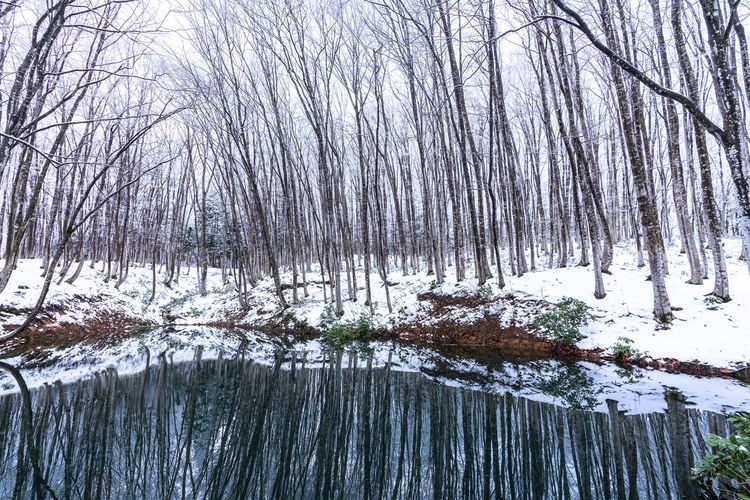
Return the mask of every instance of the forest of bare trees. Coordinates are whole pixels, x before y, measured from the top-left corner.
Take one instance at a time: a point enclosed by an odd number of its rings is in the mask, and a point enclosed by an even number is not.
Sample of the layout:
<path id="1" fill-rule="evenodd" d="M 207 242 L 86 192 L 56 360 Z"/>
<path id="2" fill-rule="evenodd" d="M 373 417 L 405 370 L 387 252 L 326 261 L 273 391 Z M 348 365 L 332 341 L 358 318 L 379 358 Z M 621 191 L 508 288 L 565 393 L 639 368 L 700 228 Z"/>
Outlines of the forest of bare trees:
<path id="1" fill-rule="evenodd" d="M 75 282 L 83 266 L 99 267 L 119 287 L 132 265 L 151 266 L 153 291 L 159 281 L 170 287 L 187 265 L 197 270 L 201 294 L 209 267 L 220 267 L 226 283 L 235 283 L 240 304 L 262 276 L 273 277 L 280 306 L 300 301 L 312 279 L 326 283 L 326 297 L 340 314 L 347 299 L 371 303 L 373 286 L 389 288 L 388 272 L 429 272 L 440 285 L 447 275 L 503 285 L 505 277 L 548 267 L 589 266 L 594 296 L 602 299 L 615 252 L 631 251 L 644 271 L 643 293 L 653 292 L 656 321 L 670 322 L 673 308 L 665 280 L 670 268 L 665 247 L 679 244 L 693 285 L 710 281 L 717 299 L 731 300 L 722 238 L 742 238 L 746 255 L 750 246 L 749 138 L 750 57 L 744 24 L 749 11 L 737 0 L 455 0 L 184 0 L 165 3 L 115 0 L 14 0 L 0 2 L 0 292 L 5 288 L 19 258 L 40 258 L 45 280 L 38 308 L 54 281 Z"/>

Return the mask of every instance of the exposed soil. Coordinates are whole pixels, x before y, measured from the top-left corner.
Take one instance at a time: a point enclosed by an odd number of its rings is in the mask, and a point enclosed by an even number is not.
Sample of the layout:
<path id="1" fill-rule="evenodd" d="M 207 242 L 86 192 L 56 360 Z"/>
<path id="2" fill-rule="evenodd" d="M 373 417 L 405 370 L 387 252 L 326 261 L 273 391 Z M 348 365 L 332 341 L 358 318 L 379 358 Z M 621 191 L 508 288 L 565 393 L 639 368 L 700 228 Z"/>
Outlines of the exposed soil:
<path id="1" fill-rule="evenodd" d="M 59 360 L 59 355 L 54 353 L 77 345 L 98 348 L 113 345 L 150 329 L 154 326 L 126 316 L 114 313 L 103 313 L 92 318 L 84 325 L 54 321 L 54 314 L 61 312 L 60 308 L 48 308 L 39 314 L 30 327 L 24 332 L 0 345 L 0 359 L 20 356 L 28 366 L 43 367 L 51 365 Z M 17 325 L 2 325 L 6 331 L 12 330 Z"/>
<path id="2" fill-rule="evenodd" d="M 490 313 L 490 300 L 480 295 L 445 295 L 428 292 L 419 295 L 419 299 L 428 304 L 428 309 L 423 317 L 429 320 L 398 324 L 390 330 L 376 330 L 373 339 L 389 340 L 416 347 L 429 347 L 449 355 L 488 360 L 493 358 L 544 359 L 552 358 L 569 361 L 613 362 L 625 368 L 632 366 L 700 376 L 725 377 L 750 382 L 750 366 L 734 370 L 716 367 L 696 361 L 685 362 L 674 359 L 665 359 L 614 357 L 599 349 L 582 349 L 557 344 L 541 336 L 524 325 L 503 322 L 498 315 Z M 78 345 L 94 348 L 114 345 L 126 339 L 157 327 L 201 325 L 161 325 L 147 324 L 134 318 L 112 313 L 103 313 L 89 320 L 86 325 L 53 322 L 55 315 L 63 312 L 59 307 L 45 309 L 26 332 L 0 345 L 0 359 L 21 356 L 26 366 L 42 367 L 51 365 L 59 361 L 58 351 Z M 233 319 L 208 325 L 230 331 L 239 327 L 255 330 L 277 337 L 287 344 L 299 339 L 319 338 L 323 333 L 314 328 L 296 323 L 291 315 L 280 315 L 269 320 L 266 324 L 249 326 L 236 323 Z M 547 305 L 545 301 L 522 299 L 508 295 L 500 298 L 505 308 L 544 309 Z M 0 307 L 0 313 L 18 314 L 24 311 L 12 311 Z M 465 321 L 461 314 L 473 316 L 471 322 Z M 3 325 L 6 331 L 12 329 L 12 325 Z"/>
<path id="3" fill-rule="evenodd" d="M 598 357 L 600 361 L 610 361 L 624 367 L 630 367 L 634 366 L 665 371 L 671 373 L 680 373 L 698 376 L 721 377 L 727 377 L 750 383 L 750 366 L 736 369 L 720 368 L 704 363 L 697 361 L 682 361 L 672 358 L 662 358 L 658 359 L 648 358 L 632 358 L 619 359 L 610 355 L 604 355 L 600 353 Z"/>
<path id="4" fill-rule="evenodd" d="M 456 348 L 475 347 L 487 348 L 510 355 L 515 354 L 552 357 L 559 349 L 553 342 L 530 332 L 525 328 L 515 324 L 505 325 L 500 317 L 488 311 L 489 299 L 479 295 L 463 295 L 459 296 L 438 294 L 427 292 L 417 296 L 420 300 L 430 305 L 426 316 L 430 321 L 418 321 L 406 324 L 396 325 L 394 329 L 387 333 L 387 337 L 413 343 L 443 348 L 452 347 Z M 519 300 L 511 295 L 500 298 L 506 308 L 539 308 L 547 305 L 541 301 Z M 471 322 L 463 321 L 462 313 L 484 311 Z"/>

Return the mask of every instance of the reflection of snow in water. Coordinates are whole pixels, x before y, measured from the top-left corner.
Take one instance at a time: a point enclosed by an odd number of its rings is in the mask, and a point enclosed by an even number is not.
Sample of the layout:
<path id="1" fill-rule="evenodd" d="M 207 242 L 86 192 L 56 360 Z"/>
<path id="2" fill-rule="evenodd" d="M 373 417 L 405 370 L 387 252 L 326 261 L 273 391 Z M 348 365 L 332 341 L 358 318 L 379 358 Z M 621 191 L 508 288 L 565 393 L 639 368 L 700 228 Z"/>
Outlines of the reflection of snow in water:
<path id="1" fill-rule="evenodd" d="M 633 413 L 645 413 L 664 410 L 666 406 L 664 395 L 665 389 L 672 388 L 685 395 L 688 402 L 698 408 L 719 412 L 729 412 L 750 408 L 750 386 L 730 379 L 696 377 L 636 368 L 625 370 L 614 365 L 583 362 L 568 364 L 555 361 L 533 361 L 521 362 L 483 357 L 481 362 L 466 357 L 444 356 L 430 349 L 407 347 L 374 341 L 365 352 L 375 367 L 390 363 L 392 370 L 420 372 L 447 385 L 464 387 L 500 394 L 507 392 L 536 400 L 571 406 L 586 406 L 602 412 L 607 411 L 606 399 L 618 400 L 621 409 Z M 273 364 L 282 347 L 280 340 L 260 333 L 206 328 L 187 328 L 183 329 L 159 329 L 111 346 L 94 349 L 77 346 L 57 352 L 58 362 L 47 367 L 21 371 L 30 388 L 59 380 L 66 384 L 86 377 L 111 366 L 122 375 L 143 371 L 148 346 L 152 364 L 158 361 L 159 353 L 164 353 L 174 362 L 191 360 L 197 347 L 203 347 L 203 359 L 214 359 L 220 355 L 226 358 L 234 357 L 242 345 L 243 358 L 267 365 Z M 308 367 L 321 366 L 328 355 L 325 346 L 315 339 L 283 346 L 286 369 L 293 358 L 304 359 Z M 11 378 L 0 372 L 0 393 L 17 391 Z M 19 364 L 19 359 L 8 359 L 9 364 Z"/>

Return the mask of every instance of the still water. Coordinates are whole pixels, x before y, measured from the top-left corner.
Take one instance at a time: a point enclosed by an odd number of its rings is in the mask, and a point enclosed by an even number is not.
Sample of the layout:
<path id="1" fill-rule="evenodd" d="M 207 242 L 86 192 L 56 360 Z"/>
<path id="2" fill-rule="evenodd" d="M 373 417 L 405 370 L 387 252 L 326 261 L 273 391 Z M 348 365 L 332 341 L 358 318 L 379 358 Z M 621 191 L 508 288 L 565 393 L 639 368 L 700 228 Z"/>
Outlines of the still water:
<path id="1" fill-rule="evenodd" d="M 17 393 L 0 398 L 0 498 L 101 498 L 124 499 L 210 498 L 247 499 L 494 498 L 506 499 L 629 498 L 700 498 L 700 493 L 689 479 L 691 465 L 707 451 L 703 436 L 707 433 L 727 434 L 725 416 L 687 407 L 678 393 L 665 393 L 667 412 L 632 415 L 619 411 L 617 401 L 607 401 L 607 412 L 573 409 L 511 395 L 464 389 L 433 381 L 419 373 L 401 372 L 337 356 L 315 369 L 295 361 L 268 366 L 240 359 L 171 364 L 164 361 L 137 375 L 119 377 L 113 370 L 73 385 L 53 385 L 34 390 Z"/>

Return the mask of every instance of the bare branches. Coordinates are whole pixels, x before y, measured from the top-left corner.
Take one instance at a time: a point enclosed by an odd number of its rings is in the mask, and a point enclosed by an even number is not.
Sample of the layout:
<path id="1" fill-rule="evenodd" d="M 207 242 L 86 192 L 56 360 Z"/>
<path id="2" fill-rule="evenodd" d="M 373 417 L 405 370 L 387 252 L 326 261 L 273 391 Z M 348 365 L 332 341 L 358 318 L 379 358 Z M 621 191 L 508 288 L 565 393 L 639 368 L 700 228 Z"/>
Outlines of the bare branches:
<path id="1" fill-rule="evenodd" d="M 722 140 L 724 131 L 705 114 L 699 105 L 680 93 L 662 86 L 597 38 L 588 25 L 578 13 L 561 0 L 553 0 L 554 4 L 575 21 L 574 26 L 582 32 L 594 46 L 609 58 L 623 70 L 660 96 L 673 100 L 679 103 L 705 127 L 707 131 Z"/>
<path id="2" fill-rule="evenodd" d="M 65 275 L 71 262 L 97 261 L 105 277 L 123 284 L 132 261 L 152 264 L 151 296 L 155 298 L 159 263 L 164 265 L 163 283 L 170 285 L 180 278 L 180 265 L 198 268 L 198 293 L 208 293 L 205 277 L 210 266 L 220 267 L 225 284 L 233 280 L 241 308 L 249 308 L 248 291 L 265 276 L 273 278 L 275 308 L 300 301 L 313 272 L 334 312 L 344 314 L 346 301 L 363 301 L 373 309 L 378 293 L 370 281 L 380 279 L 390 308 L 389 272 L 427 273 L 439 284 L 450 277 L 462 282 L 473 268 L 478 284 L 495 275 L 504 287 L 502 265 L 519 278 L 545 260 L 548 266 L 594 265 L 594 298 L 604 297 L 613 252 L 624 239 L 632 242 L 643 265 L 647 254 L 657 317 L 668 320 L 672 315 L 666 287 L 666 252 L 676 218 L 680 239 L 690 257 L 692 283 L 703 280 L 705 238 L 719 242 L 723 231 L 738 231 L 746 217 L 747 98 L 750 62 L 738 0 L 701 0 L 692 13 L 673 12 L 678 18 L 670 28 L 661 18 L 662 5 L 652 0 L 649 20 L 626 0 L 599 1 L 601 19 L 580 13 L 572 0 L 507 4 L 494 0 L 371 0 L 367 2 L 188 0 L 189 9 L 149 22 L 144 2 L 49 0 L 24 27 L 12 27 L 2 49 L 8 56 L 0 83 L 4 114 L 0 118 L 0 223 L 4 261 L 0 286 L 21 256 L 39 257 L 47 272 Z M 735 196 L 717 203 L 710 180 L 719 174 L 735 183 Z M 693 32 L 689 42 L 709 63 L 692 67 L 683 34 Z M 691 164 L 693 151 L 700 152 L 701 190 Z M 17 1 L 0 8 L 11 24 Z M 723 264 L 717 244 L 711 245 L 719 269 Z M 724 149 L 728 163 L 710 162 Z M 706 142 L 705 131 L 721 143 Z M 716 295 L 730 296 L 723 284 Z"/>

